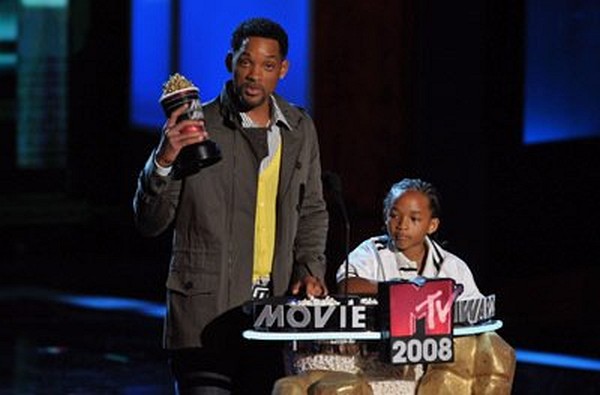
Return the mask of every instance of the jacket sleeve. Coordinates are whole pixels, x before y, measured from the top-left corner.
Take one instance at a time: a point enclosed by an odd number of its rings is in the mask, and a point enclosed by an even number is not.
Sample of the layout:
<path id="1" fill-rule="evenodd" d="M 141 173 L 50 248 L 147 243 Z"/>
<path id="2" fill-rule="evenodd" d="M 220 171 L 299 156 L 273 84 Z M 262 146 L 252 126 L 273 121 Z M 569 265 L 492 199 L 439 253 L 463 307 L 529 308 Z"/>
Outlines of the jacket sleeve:
<path id="1" fill-rule="evenodd" d="M 138 177 L 137 186 L 133 201 L 134 220 L 136 227 L 143 236 L 157 236 L 166 230 L 174 219 L 179 199 L 179 195 L 181 188 L 181 180 L 176 180 L 169 176 L 160 176 L 155 172 L 154 157 L 155 153 L 153 151 Z"/>
<path id="2" fill-rule="evenodd" d="M 317 134 L 312 120 L 307 116 L 307 121 L 311 123 L 308 129 L 308 137 L 309 161 L 308 178 L 303 191 L 301 191 L 302 199 L 299 209 L 298 227 L 294 246 L 295 260 L 293 279 L 299 279 L 310 274 L 323 280 L 325 275 L 326 268 L 325 249 L 328 225 L 328 215 L 322 189 L 320 155 Z"/>

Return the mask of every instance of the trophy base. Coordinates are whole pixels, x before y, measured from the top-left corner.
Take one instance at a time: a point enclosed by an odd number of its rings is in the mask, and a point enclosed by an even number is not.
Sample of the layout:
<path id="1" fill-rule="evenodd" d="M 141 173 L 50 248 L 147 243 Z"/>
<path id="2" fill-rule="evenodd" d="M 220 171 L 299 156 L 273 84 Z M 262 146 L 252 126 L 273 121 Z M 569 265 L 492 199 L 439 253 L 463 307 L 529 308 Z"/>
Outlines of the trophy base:
<path id="1" fill-rule="evenodd" d="M 220 150 L 216 143 L 210 140 L 205 140 L 203 142 L 186 147 L 182 149 L 175 164 L 175 178 L 181 178 L 186 177 L 194 174 L 207 167 L 219 162 L 222 158 Z"/>

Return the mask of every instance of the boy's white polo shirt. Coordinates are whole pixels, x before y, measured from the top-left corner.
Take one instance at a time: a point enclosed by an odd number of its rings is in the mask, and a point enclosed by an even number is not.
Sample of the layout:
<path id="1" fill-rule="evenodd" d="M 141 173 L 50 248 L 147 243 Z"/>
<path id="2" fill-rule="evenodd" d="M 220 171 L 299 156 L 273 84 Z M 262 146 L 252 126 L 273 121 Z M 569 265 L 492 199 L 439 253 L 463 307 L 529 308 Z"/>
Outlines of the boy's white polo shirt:
<path id="1" fill-rule="evenodd" d="M 364 241 L 349 254 L 348 277 L 359 277 L 380 282 L 400 279 L 409 280 L 418 275 L 416 262 L 410 260 L 402 253 L 396 249 L 387 236 L 380 236 L 370 238 Z M 463 292 L 459 295 L 458 300 L 483 297 L 475 283 L 472 273 L 465 262 L 453 254 L 445 250 L 438 244 L 426 237 L 427 249 L 427 256 L 421 276 L 428 278 L 450 278 L 463 285 Z M 344 279 L 346 271 L 344 262 L 338 269 L 336 277 L 338 282 Z"/>

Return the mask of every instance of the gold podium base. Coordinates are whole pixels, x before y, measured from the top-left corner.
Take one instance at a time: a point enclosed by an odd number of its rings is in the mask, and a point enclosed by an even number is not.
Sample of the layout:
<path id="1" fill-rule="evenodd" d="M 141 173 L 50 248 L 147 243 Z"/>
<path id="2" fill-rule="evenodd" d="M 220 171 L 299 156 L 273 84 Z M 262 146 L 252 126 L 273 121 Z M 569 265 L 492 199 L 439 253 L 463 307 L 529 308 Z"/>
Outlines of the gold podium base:
<path id="1" fill-rule="evenodd" d="M 513 348 L 494 332 L 489 332 L 479 335 L 454 338 L 455 351 L 454 356 L 454 362 L 443 364 L 431 364 L 418 385 L 418 395 L 470 394 L 495 395 L 510 395 L 516 367 L 516 356 Z"/>
<path id="2" fill-rule="evenodd" d="M 271 395 L 388 395 L 395 394 L 440 395 L 448 394 L 483 395 L 510 395 L 516 366 L 515 350 L 495 332 L 487 332 L 479 335 L 455 337 L 454 363 L 429 364 L 423 375 L 418 372 L 420 365 L 413 365 L 404 367 L 381 363 L 380 372 L 373 368 L 372 360 L 368 360 L 369 369 L 365 369 L 365 358 L 358 353 L 350 356 L 346 348 L 340 357 L 339 366 L 346 371 L 334 370 L 314 364 L 314 368 L 296 372 L 277 381 Z M 314 355 L 315 361 L 329 361 L 336 356 L 329 353 L 325 355 L 318 354 Z M 395 371 L 394 375 L 401 374 L 395 378 L 390 376 L 390 371 Z M 300 359 L 311 357 L 303 356 L 296 356 Z"/>

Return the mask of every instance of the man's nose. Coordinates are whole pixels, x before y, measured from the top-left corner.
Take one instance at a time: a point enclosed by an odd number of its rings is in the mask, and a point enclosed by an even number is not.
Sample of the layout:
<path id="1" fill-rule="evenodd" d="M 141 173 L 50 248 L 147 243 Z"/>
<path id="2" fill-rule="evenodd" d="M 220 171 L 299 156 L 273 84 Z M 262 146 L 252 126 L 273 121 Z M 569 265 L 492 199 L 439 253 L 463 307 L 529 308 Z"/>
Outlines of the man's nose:
<path id="1" fill-rule="evenodd" d="M 262 76 L 261 72 L 260 67 L 256 66 L 252 66 L 250 69 L 250 71 L 247 77 L 249 80 L 256 81 L 260 80 L 261 74 Z"/>

